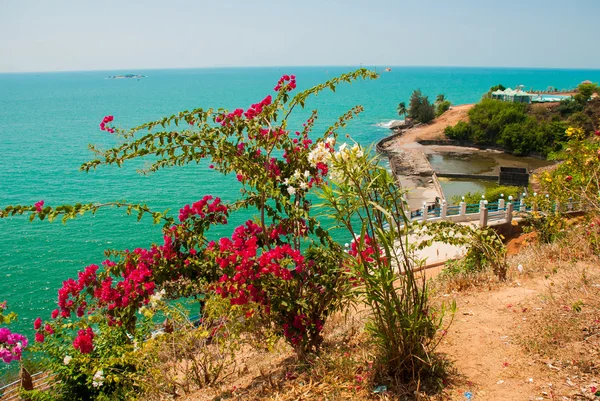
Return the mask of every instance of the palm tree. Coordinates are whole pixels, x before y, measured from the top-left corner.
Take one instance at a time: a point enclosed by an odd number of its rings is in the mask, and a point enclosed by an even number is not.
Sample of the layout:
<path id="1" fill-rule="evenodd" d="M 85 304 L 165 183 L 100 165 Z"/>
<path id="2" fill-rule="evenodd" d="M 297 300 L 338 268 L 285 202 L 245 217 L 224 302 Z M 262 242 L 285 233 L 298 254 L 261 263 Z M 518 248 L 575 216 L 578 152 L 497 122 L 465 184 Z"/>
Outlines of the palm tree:
<path id="1" fill-rule="evenodd" d="M 438 94 L 436 98 L 436 103 L 441 103 L 445 101 L 445 95 L 443 94 Z"/>
<path id="2" fill-rule="evenodd" d="M 397 112 L 399 115 L 400 116 L 405 116 L 407 115 L 407 111 L 405 102 L 400 102 L 397 107 Z"/>

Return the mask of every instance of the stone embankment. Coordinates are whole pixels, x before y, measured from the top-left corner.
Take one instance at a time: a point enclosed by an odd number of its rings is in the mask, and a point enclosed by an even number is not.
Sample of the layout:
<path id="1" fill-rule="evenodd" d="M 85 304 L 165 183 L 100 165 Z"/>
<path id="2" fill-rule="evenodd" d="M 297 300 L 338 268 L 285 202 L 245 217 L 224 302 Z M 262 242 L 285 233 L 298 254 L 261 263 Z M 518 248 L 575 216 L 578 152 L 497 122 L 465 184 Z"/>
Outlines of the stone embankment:
<path id="1" fill-rule="evenodd" d="M 411 210 L 420 209 L 424 203 L 431 205 L 438 199 L 443 200 L 444 196 L 436 174 L 424 153 L 425 147 L 418 142 L 425 140 L 437 141 L 445 139 L 444 130 L 446 126 L 455 124 L 459 121 L 465 121 L 468 117 L 468 112 L 473 105 L 462 105 L 453 107 L 430 124 L 425 125 L 421 124 L 413 126 L 408 129 L 399 129 L 392 135 L 381 140 L 376 146 L 378 152 L 388 157 L 391 169 L 401 187 L 408 191 L 407 201 Z"/>

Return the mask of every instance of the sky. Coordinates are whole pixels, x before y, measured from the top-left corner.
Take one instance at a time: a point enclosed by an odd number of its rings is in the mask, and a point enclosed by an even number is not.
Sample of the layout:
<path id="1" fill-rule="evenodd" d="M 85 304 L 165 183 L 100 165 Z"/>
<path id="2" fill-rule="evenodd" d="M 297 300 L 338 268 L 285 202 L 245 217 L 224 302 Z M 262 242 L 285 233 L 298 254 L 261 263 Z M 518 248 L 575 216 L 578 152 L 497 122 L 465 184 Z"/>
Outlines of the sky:
<path id="1" fill-rule="evenodd" d="M 376 66 L 469 66 L 571 68 L 600 68 L 599 0 L 293 0 L 4 0 L 0 0 L 0 72 L 28 72 L 94 70 L 131 70 L 171 68 L 271 66 Z"/>

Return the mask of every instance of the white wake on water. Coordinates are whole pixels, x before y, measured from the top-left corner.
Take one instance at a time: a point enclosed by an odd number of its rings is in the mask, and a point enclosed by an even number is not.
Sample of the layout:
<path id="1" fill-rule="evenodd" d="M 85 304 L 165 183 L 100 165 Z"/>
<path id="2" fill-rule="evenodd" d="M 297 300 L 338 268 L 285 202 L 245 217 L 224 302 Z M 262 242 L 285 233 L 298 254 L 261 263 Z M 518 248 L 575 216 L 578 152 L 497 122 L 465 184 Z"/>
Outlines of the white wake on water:
<path id="1" fill-rule="evenodd" d="M 405 121 L 403 120 L 390 120 L 387 122 L 380 122 L 375 124 L 375 126 L 383 128 L 390 129 L 394 124 L 398 123 L 402 123 Z"/>

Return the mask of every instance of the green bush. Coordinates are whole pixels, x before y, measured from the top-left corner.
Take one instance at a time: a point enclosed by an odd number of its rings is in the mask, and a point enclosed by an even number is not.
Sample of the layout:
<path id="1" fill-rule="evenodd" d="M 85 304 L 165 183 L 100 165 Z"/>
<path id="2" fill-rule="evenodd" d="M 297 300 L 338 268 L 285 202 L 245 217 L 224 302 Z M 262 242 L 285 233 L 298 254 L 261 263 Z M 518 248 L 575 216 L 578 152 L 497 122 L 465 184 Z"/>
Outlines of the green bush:
<path id="1" fill-rule="evenodd" d="M 446 127 L 444 132 L 448 138 L 458 140 L 466 140 L 470 139 L 471 135 L 471 130 L 469 124 L 463 121 L 459 121 L 454 127 L 450 126 Z"/>
<path id="2" fill-rule="evenodd" d="M 552 153 L 560 151 L 562 144 L 566 139 L 565 132 L 568 125 L 562 118 L 562 113 L 571 113 L 580 107 L 576 102 L 569 100 L 562 103 L 554 110 L 543 110 L 519 103 L 514 103 L 484 98 L 481 102 L 473 107 L 469 112 L 469 122 L 459 122 L 453 127 L 446 127 L 445 132 L 446 136 L 451 139 L 472 141 L 477 144 L 499 146 L 516 155 L 523 156 L 533 153 L 537 153 L 546 156 Z M 574 112 L 569 119 L 572 126 L 583 126 L 587 131 L 591 129 L 591 119 L 588 115 L 581 112 Z"/>
<path id="3" fill-rule="evenodd" d="M 568 98 L 560 101 L 558 108 L 557 106 L 557 110 L 563 117 L 567 117 L 574 113 L 583 111 L 584 107 L 581 103 L 577 102 L 572 98 Z"/>
<path id="4" fill-rule="evenodd" d="M 447 100 L 445 100 L 437 104 L 436 111 L 436 117 L 438 117 L 440 116 L 450 108 L 451 104 L 451 102 Z"/>
<path id="5" fill-rule="evenodd" d="M 473 193 L 469 192 L 464 195 L 466 204 L 475 204 L 482 200 L 482 195 L 485 195 L 485 199 L 492 203 L 496 202 L 502 197 L 499 195 L 504 194 L 504 199 L 508 199 L 509 196 L 513 196 L 515 199 L 519 197 L 520 191 L 520 187 L 508 186 L 499 186 L 492 188 L 487 188 L 484 193 L 478 191 Z M 451 199 L 454 203 L 458 203 L 462 200 L 460 196 L 455 196 Z"/>

